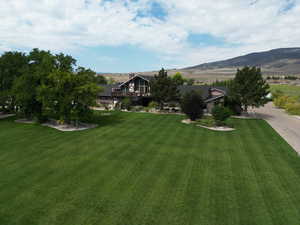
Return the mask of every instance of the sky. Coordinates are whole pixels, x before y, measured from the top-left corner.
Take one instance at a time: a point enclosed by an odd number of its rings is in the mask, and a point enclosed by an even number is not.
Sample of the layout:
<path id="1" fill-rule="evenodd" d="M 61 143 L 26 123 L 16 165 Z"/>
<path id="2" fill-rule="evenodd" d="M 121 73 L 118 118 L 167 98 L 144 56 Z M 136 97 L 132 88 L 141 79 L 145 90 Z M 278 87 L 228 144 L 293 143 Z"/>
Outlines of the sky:
<path id="1" fill-rule="evenodd" d="M 71 55 L 77 59 L 77 64 L 94 70 L 98 72 L 135 72 L 157 70 L 161 68 L 181 68 L 243 55 L 248 53 L 286 47 L 300 47 L 300 0 L 166 0 L 8 0 L 0 0 L 0 54 L 6 51 L 21 51 L 28 52 L 33 48 L 38 48 L 56 53 L 62 52 Z"/>

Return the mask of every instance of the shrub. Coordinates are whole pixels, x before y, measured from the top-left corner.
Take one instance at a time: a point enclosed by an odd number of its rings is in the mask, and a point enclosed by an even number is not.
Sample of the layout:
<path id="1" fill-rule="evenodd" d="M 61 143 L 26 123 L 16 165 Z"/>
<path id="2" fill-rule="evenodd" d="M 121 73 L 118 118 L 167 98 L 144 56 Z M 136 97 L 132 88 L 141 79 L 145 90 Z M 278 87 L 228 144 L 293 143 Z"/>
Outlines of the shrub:
<path id="1" fill-rule="evenodd" d="M 132 111 L 136 112 L 140 112 L 144 110 L 144 107 L 142 106 L 134 106 L 132 109 Z"/>
<path id="2" fill-rule="evenodd" d="M 193 121 L 202 117 L 203 115 L 204 102 L 203 102 L 201 94 L 197 92 L 193 91 L 186 93 L 183 97 L 181 101 L 181 108 L 184 113 Z"/>
<path id="3" fill-rule="evenodd" d="M 154 109 L 158 108 L 159 104 L 157 102 L 153 101 L 151 101 L 148 106 L 150 109 Z"/>
<path id="4" fill-rule="evenodd" d="M 125 98 L 121 101 L 121 108 L 124 109 L 130 110 L 132 105 L 132 102 L 130 98 L 127 97 Z"/>
<path id="5" fill-rule="evenodd" d="M 217 126 L 223 125 L 226 120 L 231 116 L 231 112 L 228 108 L 221 106 L 215 106 L 212 110 L 212 115 L 215 121 Z"/>
<path id="6" fill-rule="evenodd" d="M 210 127 L 214 127 L 215 125 L 215 119 L 214 121 L 213 117 L 209 116 L 204 116 L 204 117 L 198 120 L 197 119 L 197 123 L 203 126 Z"/>
<path id="7" fill-rule="evenodd" d="M 297 103 L 297 99 L 298 98 L 289 96 L 283 95 L 281 96 L 280 96 L 276 98 L 275 98 L 274 102 L 275 106 L 280 107 L 278 108 L 283 108 L 285 109 L 287 104 L 292 104 Z"/>
<path id="8" fill-rule="evenodd" d="M 287 103 L 287 98 L 288 100 L 289 96 L 282 95 L 284 96 L 280 96 L 276 98 L 275 97 L 274 104 L 274 105 L 278 107 L 279 108 L 284 108 L 286 103 Z"/>
<path id="9" fill-rule="evenodd" d="M 295 115 L 300 115 L 300 103 L 287 103 L 285 107 L 286 111 L 290 114 Z"/>

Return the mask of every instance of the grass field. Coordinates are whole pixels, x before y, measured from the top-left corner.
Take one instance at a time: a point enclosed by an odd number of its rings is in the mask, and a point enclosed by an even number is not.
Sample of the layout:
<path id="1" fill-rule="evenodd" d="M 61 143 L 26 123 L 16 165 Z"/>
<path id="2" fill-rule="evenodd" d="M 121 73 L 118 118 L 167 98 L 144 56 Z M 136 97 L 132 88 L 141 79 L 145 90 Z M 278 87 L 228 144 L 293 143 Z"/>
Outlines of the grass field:
<path id="1" fill-rule="evenodd" d="M 13 122 L 13 118 L 0 121 L 0 225 L 7 225 L 167 225 L 281 225 L 300 225 L 300 159 L 287 143 L 263 120 L 233 120 L 237 131 L 226 133 L 220 133 L 180 123 L 182 116 L 172 115 L 156 115 L 137 113 L 116 113 L 111 116 L 103 117 L 99 127 L 88 131 L 65 133 L 46 127 L 37 125 L 19 124 Z"/>
<path id="2" fill-rule="evenodd" d="M 278 90 L 282 91 L 285 95 L 292 96 L 300 97 L 300 86 L 290 85 L 270 85 L 270 89 L 272 93 L 273 92 L 277 90 Z"/>

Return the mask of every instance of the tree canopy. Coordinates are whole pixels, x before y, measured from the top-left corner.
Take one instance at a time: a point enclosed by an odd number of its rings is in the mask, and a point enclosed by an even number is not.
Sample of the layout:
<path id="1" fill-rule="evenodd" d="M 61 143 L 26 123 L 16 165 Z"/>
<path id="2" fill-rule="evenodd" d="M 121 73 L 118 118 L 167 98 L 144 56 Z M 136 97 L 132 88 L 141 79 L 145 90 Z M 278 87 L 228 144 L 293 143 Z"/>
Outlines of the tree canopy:
<path id="1" fill-rule="evenodd" d="M 177 100 L 178 98 L 178 90 L 177 85 L 172 78 L 168 76 L 167 71 L 162 68 L 159 72 L 159 74 L 155 75 L 155 79 L 154 80 L 150 82 L 151 94 L 154 100 L 158 102 L 160 106 L 160 108 L 162 108 L 164 103 L 171 101 Z"/>
<path id="2" fill-rule="evenodd" d="M 185 77 L 184 79 L 181 73 L 179 72 L 178 72 L 174 74 L 172 78 L 175 83 L 175 84 L 179 86 L 179 85 L 183 85 L 186 81 Z"/>
<path id="3" fill-rule="evenodd" d="M 194 91 L 190 91 L 183 95 L 182 99 L 181 100 L 181 108 L 184 113 L 193 121 L 202 117 L 203 115 L 204 103 L 201 93 Z"/>
<path id="4" fill-rule="evenodd" d="M 0 58 L 0 80 L 1 100 L 2 108 L 7 108 L 7 104 L 13 104 L 15 111 L 30 119 L 36 118 L 38 121 L 42 121 L 51 115 L 67 122 L 74 121 L 78 122 L 82 118 L 90 111 L 89 107 L 95 105 L 96 95 L 100 90 L 97 83 L 96 73 L 92 70 L 81 67 L 76 68 L 76 61 L 73 57 L 62 53 L 54 55 L 49 51 L 45 51 L 37 49 L 33 49 L 28 55 L 18 52 L 8 52 L 3 54 Z"/>
<path id="5" fill-rule="evenodd" d="M 15 95 L 12 90 L 13 85 L 15 80 L 22 75 L 25 69 L 28 64 L 28 60 L 27 56 L 23 53 L 19 52 L 5 52 L 0 58 L 0 106 L 3 110 L 7 105 L 7 110 L 14 110 L 15 106 Z"/>
<path id="6" fill-rule="evenodd" d="M 242 105 L 244 111 L 247 111 L 249 106 L 256 107 L 262 106 L 268 102 L 267 96 L 269 92 L 269 86 L 263 78 L 260 68 L 252 67 L 253 68 L 248 67 L 244 67 L 242 70 L 238 69 L 235 77 L 231 84 L 230 91 L 230 96 Z"/>

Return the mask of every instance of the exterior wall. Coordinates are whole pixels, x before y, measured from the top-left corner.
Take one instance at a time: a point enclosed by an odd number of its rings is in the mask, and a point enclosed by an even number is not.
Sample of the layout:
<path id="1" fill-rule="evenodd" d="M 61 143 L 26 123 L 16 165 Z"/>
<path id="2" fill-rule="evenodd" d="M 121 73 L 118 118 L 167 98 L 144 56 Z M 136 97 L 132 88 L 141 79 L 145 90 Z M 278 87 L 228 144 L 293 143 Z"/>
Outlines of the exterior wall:
<path id="1" fill-rule="evenodd" d="M 134 93 L 149 94 L 150 92 L 149 82 L 139 77 L 136 77 L 127 83 L 123 85 L 121 89 L 124 94 L 127 93 Z"/>

